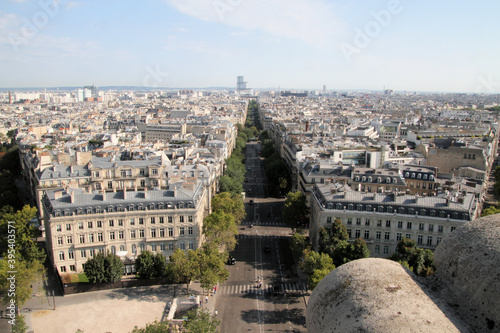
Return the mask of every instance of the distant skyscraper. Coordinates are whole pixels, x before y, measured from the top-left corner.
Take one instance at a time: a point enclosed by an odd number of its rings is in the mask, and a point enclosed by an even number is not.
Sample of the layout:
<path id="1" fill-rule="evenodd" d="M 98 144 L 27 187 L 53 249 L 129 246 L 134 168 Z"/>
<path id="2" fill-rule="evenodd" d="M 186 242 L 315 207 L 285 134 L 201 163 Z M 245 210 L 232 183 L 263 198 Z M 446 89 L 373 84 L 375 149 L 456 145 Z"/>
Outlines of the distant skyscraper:
<path id="1" fill-rule="evenodd" d="M 90 86 L 84 86 L 85 91 L 86 90 L 90 90 L 91 96 L 84 96 L 87 97 L 91 97 L 95 98 L 99 97 L 98 94 L 98 87 L 94 85 Z"/>
<path id="2" fill-rule="evenodd" d="M 246 90 L 247 89 L 246 85 L 248 83 L 244 81 L 244 77 L 242 76 L 238 76 L 237 79 L 237 92 L 240 93 Z"/>
<path id="3" fill-rule="evenodd" d="M 326 85 L 323 85 L 323 93 L 326 93 Z"/>

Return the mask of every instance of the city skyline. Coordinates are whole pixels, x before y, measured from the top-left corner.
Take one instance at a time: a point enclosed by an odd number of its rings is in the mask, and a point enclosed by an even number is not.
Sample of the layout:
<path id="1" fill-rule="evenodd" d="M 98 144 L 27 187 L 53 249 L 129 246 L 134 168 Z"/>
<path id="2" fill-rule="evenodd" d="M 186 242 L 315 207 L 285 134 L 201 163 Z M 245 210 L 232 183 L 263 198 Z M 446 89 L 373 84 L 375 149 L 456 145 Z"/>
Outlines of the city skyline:
<path id="1" fill-rule="evenodd" d="M 186 1 L 154 0 L 143 3 L 130 1 L 112 2 L 56 0 L 6 0 L 0 6 L 0 65 L 1 88 L 82 86 L 88 84 L 103 86 L 185 87 L 197 88 L 236 86 L 236 76 L 243 75 L 251 88 L 313 89 L 321 90 L 324 84 L 330 90 L 382 90 L 383 86 L 398 91 L 422 91 L 500 93 L 500 73 L 494 53 L 500 48 L 494 39 L 500 29 L 495 24 L 495 14 L 500 8 L 500 3 L 485 1 L 480 5 L 448 1 L 419 3 L 403 0 L 349 2 L 318 0 L 304 2 L 299 0 L 266 2 L 259 0 L 250 2 L 241 0 Z"/>

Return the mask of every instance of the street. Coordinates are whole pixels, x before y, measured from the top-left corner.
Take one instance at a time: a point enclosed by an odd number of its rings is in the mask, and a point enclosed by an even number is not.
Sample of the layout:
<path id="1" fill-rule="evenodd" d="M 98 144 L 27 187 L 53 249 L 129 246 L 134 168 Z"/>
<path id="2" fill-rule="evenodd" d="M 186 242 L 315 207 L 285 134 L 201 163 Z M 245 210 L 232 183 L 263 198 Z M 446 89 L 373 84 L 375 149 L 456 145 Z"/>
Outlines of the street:
<path id="1" fill-rule="evenodd" d="M 241 226 L 236 249 L 230 254 L 236 258 L 236 265 L 227 265 L 230 275 L 228 279 L 218 287 L 217 306 L 221 323 L 221 332 L 247 332 L 251 331 L 262 332 L 306 332 L 305 323 L 305 312 L 307 296 L 304 283 L 297 277 L 296 267 L 289 246 L 289 238 L 292 230 L 285 226 L 280 217 L 284 199 L 269 198 L 266 180 L 259 152 L 261 148 L 259 143 L 248 143 L 246 151 L 246 180 L 244 186 L 246 193 L 245 206 L 247 215 Z"/>

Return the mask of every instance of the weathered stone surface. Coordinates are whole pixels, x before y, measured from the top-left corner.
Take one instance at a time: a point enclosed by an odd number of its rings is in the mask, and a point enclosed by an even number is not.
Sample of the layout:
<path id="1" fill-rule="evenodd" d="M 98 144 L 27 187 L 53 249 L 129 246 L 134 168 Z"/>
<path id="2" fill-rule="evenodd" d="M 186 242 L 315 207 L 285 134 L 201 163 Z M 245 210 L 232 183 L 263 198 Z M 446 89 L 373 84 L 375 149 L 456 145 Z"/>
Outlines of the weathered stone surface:
<path id="1" fill-rule="evenodd" d="M 468 323 L 472 330 L 479 332 L 500 332 L 500 214 L 497 214 L 478 219 L 457 230 L 442 240 L 435 252 L 434 261 L 436 268 L 436 277 L 444 288 L 440 289 L 441 297 L 454 306 L 459 315 Z"/>
<path id="2" fill-rule="evenodd" d="M 433 301 L 422 287 L 416 283 L 408 271 L 399 264 L 390 260 L 370 258 L 353 261 L 339 267 L 326 276 L 317 286 L 312 293 L 307 308 L 306 316 L 308 332 L 313 333 L 340 332 L 440 332 L 468 332 L 463 326 L 455 326 Z"/>

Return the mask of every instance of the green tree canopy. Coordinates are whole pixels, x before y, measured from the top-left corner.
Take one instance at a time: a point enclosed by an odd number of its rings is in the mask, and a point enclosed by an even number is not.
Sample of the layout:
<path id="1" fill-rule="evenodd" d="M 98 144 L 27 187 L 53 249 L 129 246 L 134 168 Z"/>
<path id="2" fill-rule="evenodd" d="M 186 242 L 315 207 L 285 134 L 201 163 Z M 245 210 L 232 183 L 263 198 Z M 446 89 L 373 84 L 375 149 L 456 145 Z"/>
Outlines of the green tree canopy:
<path id="1" fill-rule="evenodd" d="M 202 288 L 209 289 L 218 283 L 224 281 L 229 277 L 229 273 L 225 267 L 225 262 L 228 254 L 219 252 L 218 248 L 208 242 L 202 247 L 196 250 L 198 270 L 199 276 L 197 277 L 199 280 Z"/>
<path id="2" fill-rule="evenodd" d="M 308 209 L 305 195 L 302 192 L 299 191 L 295 192 L 288 192 L 284 205 L 282 213 L 282 219 L 289 227 L 294 228 L 303 228 L 305 219 L 309 213 L 309 207 Z"/>
<path id="3" fill-rule="evenodd" d="M 154 276 L 154 254 L 150 251 L 143 251 L 136 259 L 135 263 L 136 271 L 137 276 L 142 279 L 152 279 Z"/>
<path id="4" fill-rule="evenodd" d="M 336 219 L 331 227 L 322 227 L 319 231 L 319 251 L 326 253 L 332 258 L 334 263 L 337 267 L 345 263 L 358 259 L 369 257 L 370 253 L 366 244 L 363 239 L 357 239 L 353 244 L 349 243 L 349 237 L 346 228 L 339 219 Z"/>
<path id="5" fill-rule="evenodd" d="M 246 214 L 244 205 L 241 194 L 226 192 L 221 192 L 213 197 L 211 203 L 212 211 L 221 211 L 225 213 L 229 214 L 233 216 L 237 224 L 238 224 L 242 221 Z"/>
<path id="6" fill-rule="evenodd" d="M 171 272 L 173 280 L 177 283 L 186 283 L 187 291 L 189 293 L 189 285 L 191 281 L 199 277 L 199 270 L 197 253 L 191 249 L 187 253 L 180 249 L 176 249 L 174 253 L 170 257 L 170 261 L 168 267 L 169 272 Z"/>
<path id="7" fill-rule="evenodd" d="M 307 238 L 303 233 L 296 232 L 292 235 L 290 243 L 290 247 L 292 251 L 296 257 L 300 257 L 306 249 L 310 249 L 310 244 Z"/>
<path id="8" fill-rule="evenodd" d="M 114 254 L 110 253 L 105 256 L 102 252 L 98 252 L 95 256 L 87 261 L 84 268 L 84 272 L 91 283 L 110 283 L 120 281 L 123 274 L 124 265 L 120 258 Z"/>
<path id="9" fill-rule="evenodd" d="M 199 309 L 197 310 L 192 310 L 188 312 L 188 318 L 184 325 L 186 332 L 191 333 L 214 333 L 218 332 L 218 327 L 220 323 L 217 319 L 210 315 L 209 311 L 205 309 Z"/>
<path id="10" fill-rule="evenodd" d="M 397 254 L 392 255 L 390 259 L 397 261 L 411 270 L 418 276 L 427 276 L 431 275 L 435 272 L 435 268 L 433 262 L 433 252 L 428 249 L 424 249 L 416 247 L 416 242 L 413 240 L 404 238 L 397 244 Z"/>
<path id="11" fill-rule="evenodd" d="M 17 306 L 21 307 L 26 301 L 30 299 L 33 292 L 31 286 L 35 282 L 42 277 L 45 270 L 42 263 L 37 260 L 35 260 L 28 262 L 20 258 L 17 258 L 9 262 L 9 255 L 0 260 L 0 295 L 4 304 L 10 301 L 11 297 L 8 297 L 10 282 L 9 278 L 12 277 L 11 271 L 15 271 L 15 283 L 16 289 L 14 298 Z"/>
<path id="12" fill-rule="evenodd" d="M 310 288 L 313 289 L 321 279 L 334 269 L 335 269 L 332 258 L 328 254 L 316 252 L 309 249 L 304 250 L 300 265 L 301 268 L 308 277 L 309 285 Z"/>
<path id="13" fill-rule="evenodd" d="M 234 216 L 219 210 L 210 214 L 204 219 L 203 232 L 207 243 L 213 243 L 218 247 L 228 251 L 234 250 L 236 243 L 236 239 L 235 237 L 238 233 L 237 225 Z"/>

